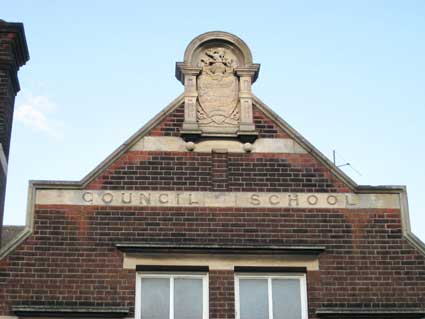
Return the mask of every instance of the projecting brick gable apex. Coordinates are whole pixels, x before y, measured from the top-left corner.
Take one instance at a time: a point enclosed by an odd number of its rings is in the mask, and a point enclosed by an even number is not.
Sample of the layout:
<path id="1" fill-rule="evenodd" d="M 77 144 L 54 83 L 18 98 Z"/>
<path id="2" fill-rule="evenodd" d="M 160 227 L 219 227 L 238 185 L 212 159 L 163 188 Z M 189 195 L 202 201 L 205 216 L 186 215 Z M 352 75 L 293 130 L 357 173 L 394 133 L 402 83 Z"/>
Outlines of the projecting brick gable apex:
<path id="1" fill-rule="evenodd" d="M 213 159 L 212 150 L 234 145 L 235 149 L 228 149 L 227 162 L 230 170 L 234 167 L 235 171 L 233 184 L 221 187 L 221 190 L 242 191 L 260 191 L 333 192 L 349 192 L 353 190 L 353 182 L 333 165 L 294 130 L 274 113 L 257 98 L 254 101 L 253 115 L 258 137 L 252 153 L 243 151 L 243 144 L 235 138 L 233 141 L 216 139 L 195 143 L 195 151 L 189 151 L 180 133 L 184 118 L 184 105 L 181 97 L 173 102 L 154 119 L 120 147 L 113 155 L 86 178 L 84 184 L 86 189 L 173 190 L 198 190 L 203 191 L 214 190 L 212 174 Z M 260 173 L 264 166 L 277 170 L 277 175 L 267 175 Z M 292 149 L 278 151 L 272 147 L 279 144 L 284 145 L 294 145 Z M 244 182 L 244 177 L 253 179 L 254 184 Z M 237 166 L 244 167 L 238 177 Z M 173 176 L 176 180 L 173 185 Z M 264 184 L 270 181 L 270 185 Z"/>
<path id="2" fill-rule="evenodd" d="M 161 156 L 171 156 L 180 155 L 181 159 L 188 158 L 207 161 L 205 153 L 211 154 L 213 147 L 222 148 L 221 142 L 208 142 L 211 146 L 204 151 L 198 148 L 193 153 L 186 149 L 185 142 L 180 133 L 184 118 L 184 103 L 182 95 L 176 99 L 121 146 L 103 162 L 82 180 L 82 184 L 89 189 L 101 189 L 105 179 L 124 164 L 129 165 L 133 160 L 149 162 L 154 155 L 158 161 Z M 321 178 L 318 188 L 324 189 L 322 183 L 328 184 L 326 192 L 349 192 L 355 190 L 356 185 L 351 179 L 335 166 L 306 140 L 256 97 L 253 104 L 253 113 L 254 121 L 258 134 L 257 145 L 264 141 L 271 145 L 273 139 L 296 145 L 297 152 L 260 151 L 249 154 L 238 154 L 249 161 L 258 161 L 261 157 L 288 162 L 306 174 L 313 173 L 319 173 L 311 178 Z M 160 139 L 180 144 L 174 148 L 155 146 Z M 150 140 L 150 147 L 142 147 L 145 138 Z M 234 144 L 240 143 L 238 147 L 242 150 L 242 144 L 235 139 Z M 230 150 L 231 156 L 239 156 Z M 136 167 L 131 167 L 132 171 L 141 169 Z M 126 179 L 123 177 L 116 177 L 117 180 Z M 276 187 L 275 191 L 282 191 Z M 312 182 L 307 179 L 307 183 Z"/>

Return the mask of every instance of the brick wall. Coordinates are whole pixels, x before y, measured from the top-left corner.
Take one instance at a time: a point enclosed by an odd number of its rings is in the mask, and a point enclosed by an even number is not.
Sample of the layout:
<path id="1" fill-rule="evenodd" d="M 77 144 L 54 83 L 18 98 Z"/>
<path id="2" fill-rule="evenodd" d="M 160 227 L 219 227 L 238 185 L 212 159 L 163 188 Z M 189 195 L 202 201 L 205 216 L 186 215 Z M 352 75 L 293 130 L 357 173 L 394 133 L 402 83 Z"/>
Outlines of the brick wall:
<path id="1" fill-rule="evenodd" d="M 366 211 L 311 209 L 228 209 L 147 207 L 143 208 L 114 207 L 44 206 L 38 206 L 36 212 L 34 234 L 14 252 L 0 262 L 0 313 L 9 314 L 9 305 L 31 305 L 126 306 L 133 308 L 135 285 L 134 271 L 122 269 L 122 255 L 113 245 L 118 242 L 135 242 L 171 244 L 184 243 L 189 244 L 256 245 L 322 245 L 328 248 L 320 257 L 320 273 L 311 271 L 308 275 L 310 313 L 314 313 L 315 307 L 322 305 L 331 306 L 392 307 L 423 306 L 425 290 L 425 257 L 419 254 L 402 239 L 399 214 L 397 210 L 372 210 Z M 210 271 L 210 318 L 230 318 L 234 315 L 233 282 L 233 272 Z"/>
<path id="2" fill-rule="evenodd" d="M 0 138 L 1 152 L 4 152 L 4 156 L 7 162 L 9 156 L 11 135 L 13 119 L 15 96 L 20 89 L 17 74 L 20 67 L 28 61 L 29 56 L 24 33 L 23 25 L 19 23 L 10 23 L 0 20 Z M 1 232 L 3 224 L 4 206 L 4 200 L 6 188 L 6 177 L 7 173 L 2 169 L 0 179 L 0 242 L 1 240 Z"/>
<path id="3" fill-rule="evenodd" d="M 230 153 L 206 153 L 142 151 L 132 151 L 122 156 L 117 162 L 110 166 L 104 174 L 97 178 L 89 185 L 89 189 L 99 189 L 112 190 L 116 189 L 139 190 L 211 191 L 218 187 L 217 182 L 221 183 L 220 189 L 238 192 L 244 191 L 261 192 L 348 192 L 349 188 L 340 181 L 309 154 L 264 154 L 254 153 L 250 154 Z"/>
<path id="4" fill-rule="evenodd" d="M 221 270 L 213 270 L 209 272 L 209 287 L 210 291 L 209 296 L 209 311 L 210 315 L 209 318 L 214 319 L 233 319 L 235 311 L 234 296 L 234 275 L 233 271 Z"/>
<path id="5" fill-rule="evenodd" d="M 89 189 L 120 190 L 118 189 L 134 190 L 212 191 L 217 188 L 217 190 L 267 192 L 350 192 L 349 188 L 339 180 L 310 154 L 279 154 L 237 153 L 221 154 L 216 152 L 210 153 L 158 152 L 132 151 L 126 153 L 88 186 Z M 183 106 L 179 106 L 147 134 L 153 136 L 179 136 L 179 128 L 183 122 Z M 255 107 L 254 111 L 256 128 L 261 138 L 288 138 L 287 134 Z"/>
<path id="6" fill-rule="evenodd" d="M 184 119 L 184 106 L 185 105 L 181 104 L 156 127 L 153 129 L 151 131 L 148 135 L 155 136 L 180 136 L 180 129 L 182 126 Z M 255 126 L 260 138 L 288 138 L 289 136 L 262 112 L 259 108 L 254 105 L 253 108 L 253 114 Z"/>
<path id="7" fill-rule="evenodd" d="M 376 308 L 421 307 L 425 306 L 425 257 L 415 250 L 403 237 L 399 210 L 391 209 L 344 210 L 339 209 L 261 208 L 130 207 L 37 205 L 35 209 L 33 234 L 13 252 L 0 261 L 0 315 L 11 315 L 11 305 L 112 306 L 130 307 L 132 315 L 134 310 L 135 270 L 123 270 L 123 254 L 115 248 L 115 243 L 124 242 L 171 244 L 184 243 L 194 245 L 319 245 L 327 248 L 320 256 L 320 270 L 307 273 L 310 318 L 315 318 L 315 309 L 325 306 Z M 347 192 L 349 188 L 309 154 L 279 154 L 160 152 L 133 151 L 125 154 L 88 185 L 86 189 L 99 189 L 205 191 L 306 192 Z M 234 275 L 232 271 L 211 270 L 209 274 L 210 318 L 234 318 Z M 173 135 L 182 115 L 180 107 L 151 131 L 151 135 Z M 263 125 L 261 135 L 283 137 L 283 133 L 257 109 L 256 126 Z"/>

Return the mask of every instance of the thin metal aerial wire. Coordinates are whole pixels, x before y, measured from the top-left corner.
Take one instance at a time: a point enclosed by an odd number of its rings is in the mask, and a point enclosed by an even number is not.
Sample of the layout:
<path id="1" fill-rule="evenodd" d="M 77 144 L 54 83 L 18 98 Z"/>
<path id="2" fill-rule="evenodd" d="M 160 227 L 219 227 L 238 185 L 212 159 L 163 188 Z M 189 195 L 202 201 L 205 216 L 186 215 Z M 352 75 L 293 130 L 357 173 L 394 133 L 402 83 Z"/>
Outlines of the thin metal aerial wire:
<path id="1" fill-rule="evenodd" d="M 336 160 L 336 155 L 337 153 L 339 157 L 345 162 L 345 164 L 337 165 L 335 160 L 335 166 L 339 167 L 348 166 L 355 172 L 360 176 L 362 176 L 362 174 L 349 162 L 338 152 L 338 153 L 334 150 L 335 158 Z"/>

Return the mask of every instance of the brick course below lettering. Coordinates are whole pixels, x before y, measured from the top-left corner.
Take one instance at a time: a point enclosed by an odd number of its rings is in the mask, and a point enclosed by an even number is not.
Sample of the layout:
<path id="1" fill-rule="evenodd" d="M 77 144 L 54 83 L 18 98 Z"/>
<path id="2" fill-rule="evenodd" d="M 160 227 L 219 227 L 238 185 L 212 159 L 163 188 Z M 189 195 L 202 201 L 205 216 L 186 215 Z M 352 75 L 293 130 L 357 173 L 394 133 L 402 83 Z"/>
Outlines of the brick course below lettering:
<path id="1" fill-rule="evenodd" d="M 326 245 L 326 250 L 320 257 L 320 276 L 314 272 L 308 274 L 310 319 L 318 306 L 342 306 L 353 305 L 365 307 L 421 307 L 425 291 L 425 258 L 414 250 L 402 237 L 400 215 L 398 210 L 379 209 L 366 211 L 340 210 L 294 209 L 158 208 L 55 206 L 36 206 L 34 234 L 12 253 L 0 262 L 0 299 L 5 301 L 1 303 L 0 314 L 11 314 L 9 305 L 127 306 L 134 309 L 135 271 L 123 269 L 123 256 L 114 245 L 121 242 L 154 243 L 169 245 L 183 244 L 200 245 L 210 244 L 233 245 Z M 210 273 L 210 318 L 234 318 L 233 289 L 223 291 L 224 286 L 232 288 L 233 273 L 215 271 Z"/>
<path id="2" fill-rule="evenodd" d="M 105 173 L 91 182 L 87 189 L 120 190 L 142 190 L 201 191 L 227 190 L 236 192 L 348 192 L 349 188 L 338 180 L 309 154 L 268 154 L 264 153 L 246 154 L 231 153 L 227 154 L 177 152 L 133 151 L 125 154 L 119 160 L 109 167 Z M 224 163 L 220 158 L 226 158 Z"/>

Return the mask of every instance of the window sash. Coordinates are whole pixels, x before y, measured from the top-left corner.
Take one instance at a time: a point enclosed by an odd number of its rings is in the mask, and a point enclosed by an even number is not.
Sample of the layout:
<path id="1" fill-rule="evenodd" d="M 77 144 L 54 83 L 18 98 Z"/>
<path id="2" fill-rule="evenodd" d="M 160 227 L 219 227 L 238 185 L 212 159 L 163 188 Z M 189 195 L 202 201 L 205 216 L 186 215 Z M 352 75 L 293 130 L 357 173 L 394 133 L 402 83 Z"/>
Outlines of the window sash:
<path id="1" fill-rule="evenodd" d="M 275 274 L 271 275 L 267 274 L 235 274 L 235 303 L 236 319 L 241 319 L 240 316 L 241 311 L 240 306 L 240 280 L 246 279 L 250 279 L 267 280 L 268 307 L 268 318 L 273 319 L 273 298 L 272 279 L 298 279 L 300 283 L 300 289 L 301 311 L 301 319 L 308 319 L 307 293 L 306 278 L 305 274 Z"/>
<path id="2" fill-rule="evenodd" d="M 165 278 L 170 280 L 170 297 L 169 303 L 170 307 L 169 312 L 169 319 L 174 319 L 174 279 L 202 279 L 202 308 L 203 310 L 202 319 L 208 319 L 209 314 L 208 293 L 208 274 L 189 274 L 184 272 L 180 273 L 155 273 L 136 273 L 136 283 L 135 306 L 135 319 L 141 319 L 141 300 L 142 278 Z"/>

